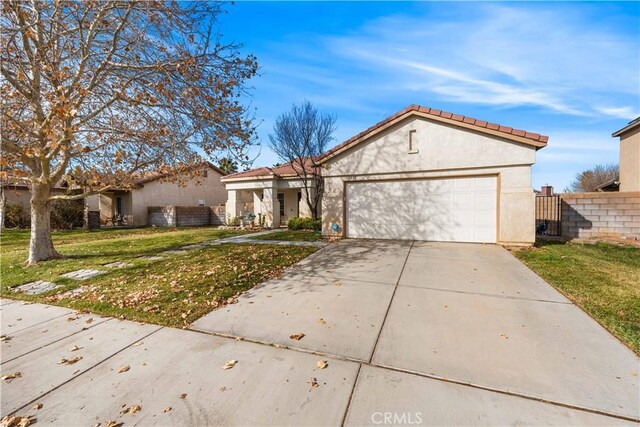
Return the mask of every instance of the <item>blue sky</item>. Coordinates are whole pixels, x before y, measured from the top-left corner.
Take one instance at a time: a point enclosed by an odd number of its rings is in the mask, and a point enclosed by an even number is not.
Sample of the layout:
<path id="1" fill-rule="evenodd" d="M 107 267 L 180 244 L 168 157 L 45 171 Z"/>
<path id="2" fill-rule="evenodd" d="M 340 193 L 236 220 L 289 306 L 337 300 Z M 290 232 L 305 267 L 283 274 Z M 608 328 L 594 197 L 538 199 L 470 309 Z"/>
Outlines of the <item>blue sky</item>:
<path id="1" fill-rule="evenodd" d="M 254 166 L 271 165 L 279 160 L 268 148 L 268 138 L 276 116 L 307 98 L 321 109 L 335 114 L 338 119 L 335 144 L 339 143 L 410 104 L 418 104 L 548 135 L 550 145 L 539 151 L 533 171 L 533 185 L 537 188 L 548 183 L 562 190 L 576 174 L 595 164 L 619 162 L 618 140 L 610 137 L 612 133 L 640 114 L 640 3 L 587 2 L 547 3 L 505 2 L 501 3 L 439 2 L 241 2 L 229 7 L 219 24 L 225 40 L 243 42 L 245 52 L 255 54 L 260 64 L 260 76 L 253 80 L 252 106 L 260 123 L 258 133 L 262 146 Z"/>

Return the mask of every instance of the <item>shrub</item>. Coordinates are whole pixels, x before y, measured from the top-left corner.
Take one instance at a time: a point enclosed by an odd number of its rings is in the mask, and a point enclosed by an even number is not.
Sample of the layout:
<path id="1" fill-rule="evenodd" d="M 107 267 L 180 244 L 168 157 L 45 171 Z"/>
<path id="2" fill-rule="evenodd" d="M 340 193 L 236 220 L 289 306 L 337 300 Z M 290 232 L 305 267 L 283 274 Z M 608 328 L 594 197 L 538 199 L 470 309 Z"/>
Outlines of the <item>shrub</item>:
<path id="1" fill-rule="evenodd" d="M 82 228 L 84 220 L 84 201 L 81 199 L 77 200 L 56 200 L 52 202 L 51 223 L 51 227 L 54 229 L 67 229 Z"/>
<path id="2" fill-rule="evenodd" d="M 28 214 L 24 210 L 22 204 L 10 203 L 6 203 L 4 209 L 4 217 L 5 227 L 10 228 L 27 228 L 30 222 Z"/>
<path id="3" fill-rule="evenodd" d="M 231 216 L 231 214 L 227 214 L 225 218 L 225 225 L 227 226 L 231 226 L 236 227 L 241 225 L 241 220 L 239 217 Z"/>
<path id="4" fill-rule="evenodd" d="M 314 220 L 308 217 L 302 217 L 300 218 L 293 218 L 288 221 L 287 225 L 288 229 L 293 230 L 308 230 L 321 231 L 321 220 Z"/>

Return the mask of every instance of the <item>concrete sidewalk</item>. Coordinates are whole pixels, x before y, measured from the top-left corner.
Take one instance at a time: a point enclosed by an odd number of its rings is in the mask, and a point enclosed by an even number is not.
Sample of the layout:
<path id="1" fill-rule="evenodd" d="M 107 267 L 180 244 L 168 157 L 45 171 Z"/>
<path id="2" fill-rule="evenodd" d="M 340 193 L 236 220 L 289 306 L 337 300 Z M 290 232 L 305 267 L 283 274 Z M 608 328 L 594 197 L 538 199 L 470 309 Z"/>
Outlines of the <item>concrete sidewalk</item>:
<path id="1" fill-rule="evenodd" d="M 33 415 L 39 423 L 61 426 L 106 424 L 110 421 L 143 425 L 632 425 L 638 417 L 638 358 L 597 324 L 501 248 L 495 246 L 347 241 L 322 249 L 287 271 L 282 279 L 267 282 L 241 296 L 238 303 L 216 310 L 193 324 L 194 332 L 81 314 L 63 308 L 1 300 L 2 334 L 12 338 L 2 341 L 2 376 L 19 372 L 22 376 L 1 383 L 1 414 Z M 238 361 L 231 369 L 222 369 L 231 360 Z"/>

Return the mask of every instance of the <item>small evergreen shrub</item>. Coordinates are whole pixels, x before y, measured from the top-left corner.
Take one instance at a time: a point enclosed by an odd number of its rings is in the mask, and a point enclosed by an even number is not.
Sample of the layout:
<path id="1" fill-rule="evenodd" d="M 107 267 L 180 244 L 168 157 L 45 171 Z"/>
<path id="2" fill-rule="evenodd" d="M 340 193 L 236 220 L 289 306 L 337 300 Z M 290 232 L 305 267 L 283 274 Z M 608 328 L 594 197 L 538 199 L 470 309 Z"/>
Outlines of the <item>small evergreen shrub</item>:
<path id="1" fill-rule="evenodd" d="M 289 220 L 287 224 L 287 228 L 291 230 L 306 230 L 321 231 L 321 220 L 314 220 L 308 217 L 302 217 L 300 218 L 293 218 Z"/>

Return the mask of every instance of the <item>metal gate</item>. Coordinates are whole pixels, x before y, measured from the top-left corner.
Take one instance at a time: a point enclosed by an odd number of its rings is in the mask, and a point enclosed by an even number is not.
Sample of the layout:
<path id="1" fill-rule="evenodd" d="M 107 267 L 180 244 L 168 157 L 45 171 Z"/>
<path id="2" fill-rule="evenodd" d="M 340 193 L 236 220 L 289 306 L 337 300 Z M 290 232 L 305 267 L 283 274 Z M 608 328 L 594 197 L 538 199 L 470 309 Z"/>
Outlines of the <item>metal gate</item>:
<path id="1" fill-rule="evenodd" d="M 536 196 L 535 215 L 536 235 L 557 236 L 561 236 L 561 200 L 559 195 L 554 195 L 550 196 Z"/>

